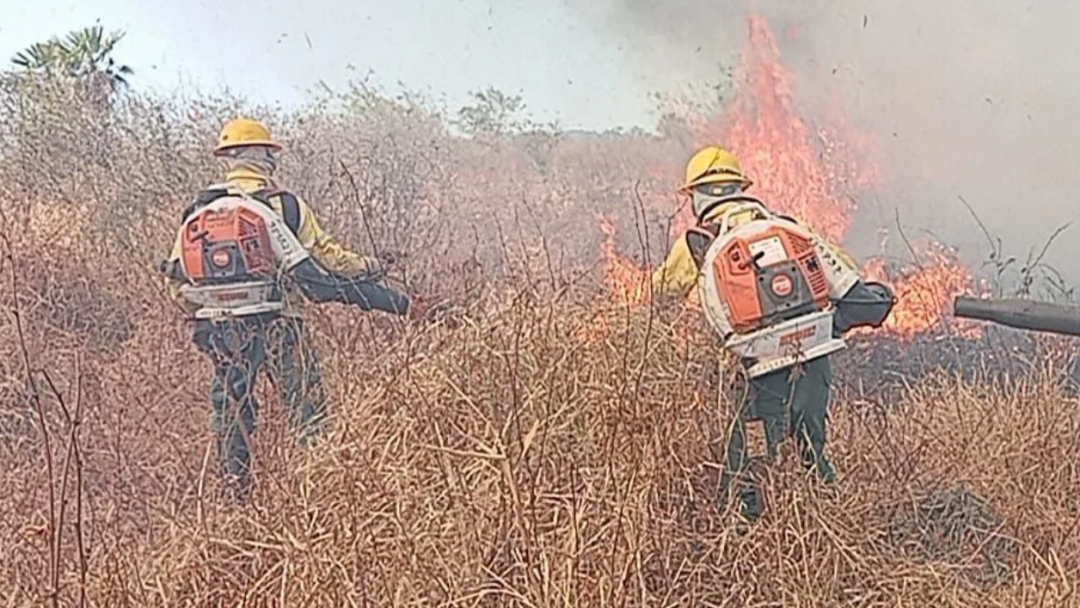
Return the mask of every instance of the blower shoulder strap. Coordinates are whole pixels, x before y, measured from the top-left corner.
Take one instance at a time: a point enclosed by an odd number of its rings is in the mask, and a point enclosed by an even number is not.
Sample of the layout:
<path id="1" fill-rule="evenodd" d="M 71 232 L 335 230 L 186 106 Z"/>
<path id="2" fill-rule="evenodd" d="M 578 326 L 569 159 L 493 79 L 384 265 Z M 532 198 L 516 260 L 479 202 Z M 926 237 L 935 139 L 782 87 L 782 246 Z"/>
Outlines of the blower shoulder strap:
<path id="1" fill-rule="evenodd" d="M 688 229 L 685 235 L 686 242 L 692 258 L 698 270 L 702 268 L 707 251 L 719 233 L 719 225 L 711 222 L 703 223 Z"/>
<path id="2" fill-rule="evenodd" d="M 301 214 L 298 198 L 290 192 L 274 188 L 264 188 L 247 195 L 272 209 L 270 198 L 278 197 L 281 203 L 281 213 L 286 224 L 294 235 L 298 235 L 301 222 Z M 229 187 L 225 185 L 216 185 L 205 189 L 196 194 L 193 200 L 183 211 L 181 215 L 181 222 L 186 221 L 188 217 L 199 209 L 208 205 L 216 200 L 231 194 Z"/>
<path id="3" fill-rule="evenodd" d="M 218 199 L 229 195 L 228 189 L 223 186 L 212 186 L 197 193 L 190 204 L 181 212 L 181 222 L 186 221 L 193 213 Z"/>
<path id="4" fill-rule="evenodd" d="M 280 200 L 282 217 L 288 227 L 293 234 L 298 236 L 301 223 L 301 217 L 299 201 L 297 197 L 292 193 L 286 190 L 268 187 L 258 190 L 250 195 L 270 207 L 270 199 L 276 197 Z"/>

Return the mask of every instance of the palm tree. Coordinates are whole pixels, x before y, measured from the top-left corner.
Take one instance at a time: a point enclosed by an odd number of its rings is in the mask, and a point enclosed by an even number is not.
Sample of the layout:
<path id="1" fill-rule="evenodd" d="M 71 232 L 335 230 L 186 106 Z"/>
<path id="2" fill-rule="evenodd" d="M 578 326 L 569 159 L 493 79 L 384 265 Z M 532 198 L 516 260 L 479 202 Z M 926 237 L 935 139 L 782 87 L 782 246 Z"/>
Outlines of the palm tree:
<path id="1" fill-rule="evenodd" d="M 106 34 L 100 25 L 70 32 L 62 38 L 56 37 L 34 44 L 14 56 L 11 62 L 22 69 L 21 73 L 9 74 L 19 82 L 18 92 L 34 100 L 42 100 L 48 103 L 20 104 L 20 136 L 44 145 L 87 146 L 87 158 L 94 158 L 93 150 L 111 149 L 115 136 L 111 128 L 119 92 L 129 86 L 127 78 L 133 73 L 130 67 L 117 63 L 113 56 L 114 49 L 124 36 L 122 32 Z M 94 110 L 88 116 L 84 109 Z"/>
<path id="2" fill-rule="evenodd" d="M 116 32 L 106 35 L 100 25 L 69 32 L 64 39 L 54 37 L 48 41 L 36 43 L 16 55 L 12 60 L 14 64 L 30 71 L 62 75 L 106 86 L 109 92 L 114 92 L 129 85 L 127 77 L 134 73 L 129 66 L 117 63 L 112 55 L 115 47 L 124 37 L 124 33 Z"/>

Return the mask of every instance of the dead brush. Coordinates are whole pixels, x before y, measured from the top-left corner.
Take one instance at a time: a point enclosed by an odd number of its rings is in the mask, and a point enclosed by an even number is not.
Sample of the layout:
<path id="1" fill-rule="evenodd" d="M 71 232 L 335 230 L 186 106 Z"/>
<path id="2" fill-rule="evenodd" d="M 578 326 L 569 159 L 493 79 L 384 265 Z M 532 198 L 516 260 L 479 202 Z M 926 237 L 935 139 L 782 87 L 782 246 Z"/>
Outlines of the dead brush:
<path id="1" fill-rule="evenodd" d="M 911 558 L 918 561 L 951 563 L 960 570 L 960 574 L 976 583 L 989 584 L 1007 581 L 1011 574 L 1011 564 L 1018 551 L 1018 542 L 1003 534 L 1004 522 L 983 499 L 964 486 L 956 486 L 925 492 L 915 498 L 907 509 L 897 509 L 888 531 L 888 541 Z"/>
<path id="2" fill-rule="evenodd" d="M 746 536 L 737 534 L 723 505 L 715 505 L 716 438 L 731 414 L 715 406 L 708 390 L 709 351 L 685 328 L 690 316 L 676 308 L 611 305 L 595 280 L 598 211 L 617 219 L 621 227 L 660 224 L 671 198 L 647 194 L 638 218 L 626 213 L 637 178 L 663 166 L 674 176 L 684 150 L 670 141 L 628 137 L 562 138 L 546 150 L 491 147 L 450 137 L 423 111 L 384 104 L 280 119 L 287 146 L 299 150 L 289 169 L 335 236 L 366 253 L 377 247 L 408 249 L 408 281 L 464 301 L 460 324 L 415 328 L 330 305 L 309 312 L 310 325 L 332 400 L 333 427 L 323 441 L 307 454 L 293 447 L 274 400 L 263 395 L 255 448 L 257 494 L 249 508 L 232 509 L 218 503 L 206 392 L 209 365 L 195 352 L 152 266 L 167 250 L 187 195 L 219 176 L 205 152 L 222 120 L 243 106 L 231 100 L 162 103 L 133 95 L 115 103 L 111 115 L 86 110 L 72 92 L 0 84 L 0 175 L 6 247 L 0 299 L 0 605 L 17 606 L 1075 606 L 1073 582 L 1080 577 L 1077 444 L 1080 440 L 1080 407 L 1060 386 L 1064 363 L 1046 343 L 1015 351 L 989 345 L 1011 372 L 980 358 L 972 375 L 936 374 L 902 384 L 887 402 L 865 392 L 833 406 L 829 448 L 840 477 L 836 487 L 823 489 L 791 460 L 772 464 L 762 476 L 770 511 Z M 60 233 L 79 231 L 67 250 L 42 234 L 26 238 L 29 209 L 51 202 Z M 113 326 L 92 298 L 120 301 L 128 333 L 95 351 L 85 337 Z M 880 361 L 855 357 L 835 369 L 840 383 L 877 371 Z M 1002 565 L 976 580 L 969 575 L 989 556 Z M 922 537 L 941 537 L 914 554 L 904 548 Z M 412 225 L 393 210 L 423 208 Z M 972 494 L 933 494 L 963 484 Z M 655 257 L 663 247 L 644 242 L 641 251 Z M 420 182 L 396 179 L 419 172 Z"/>
<path id="3" fill-rule="evenodd" d="M 983 442 L 945 430 L 965 427 L 954 416 L 1020 417 L 1052 394 L 1039 391 L 1037 377 L 1017 403 L 1012 395 L 980 395 L 977 388 L 949 383 L 909 395 L 908 405 L 883 414 L 887 422 L 878 428 L 843 408 L 837 408 L 832 447 L 843 479 L 832 493 L 822 491 L 796 467 L 777 465 L 768 480 L 770 515 L 744 538 L 707 511 L 689 521 L 680 502 L 707 507 L 712 497 L 692 491 L 693 478 L 709 459 L 697 421 L 715 414 L 690 399 L 671 399 L 682 364 L 669 348 L 644 344 L 644 317 L 633 316 L 609 337 L 627 350 L 566 340 L 576 325 L 589 322 L 593 312 L 553 303 L 538 307 L 516 305 L 510 293 L 500 306 L 493 301 L 486 321 L 453 330 L 454 341 L 437 328 L 404 342 L 374 367 L 335 354 L 328 357 L 335 387 L 350 387 L 336 408 L 336 431 L 307 460 L 294 453 L 272 477 L 261 475 L 259 502 L 247 511 L 230 512 L 192 496 L 170 508 L 172 524 L 155 533 L 156 543 L 135 545 L 126 567 L 175 573 L 156 593 L 170 602 L 252 600 L 321 604 L 444 604 L 465 599 L 472 605 L 650 605 L 668 603 L 738 605 L 751 601 L 812 605 L 887 605 L 897 598 L 957 605 L 1019 595 L 1005 583 L 985 590 L 937 563 L 909 557 L 880 539 L 895 523 L 878 506 L 904 498 L 911 483 L 925 476 L 973 477 L 991 485 L 980 491 L 1006 514 L 1019 498 L 977 474 L 974 464 L 1008 472 L 996 449 L 1021 450 L 1035 442 L 1053 450 L 1065 450 L 1061 434 L 1039 439 L 1052 425 L 1026 429 L 1027 441 L 994 424 Z M 1033 558 L 1031 547 L 1016 556 L 1017 580 L 1040 581 L 1060 600 L 1063 581 Z M 1021 548 L 1037 527 L 1063 540 L 1067 523 L 1056 517 L 1033 522 L 1005 515 Z M 940 412 L 940 391 L 970 392 L 964 412 Z M 183 449 L 195 459 L 205 454 L 193 444 Z M 901 442 L 876 452 L 874 442 Z M 426 341 L 438 341 L 442 349 L 423 348 Z"/>

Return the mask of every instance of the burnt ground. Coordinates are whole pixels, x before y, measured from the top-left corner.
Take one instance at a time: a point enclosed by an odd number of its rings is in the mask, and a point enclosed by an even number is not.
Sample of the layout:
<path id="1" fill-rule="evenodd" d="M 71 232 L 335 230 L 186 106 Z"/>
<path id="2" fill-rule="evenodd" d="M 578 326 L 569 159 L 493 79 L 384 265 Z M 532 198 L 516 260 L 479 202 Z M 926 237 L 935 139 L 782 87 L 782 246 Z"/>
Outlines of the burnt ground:
<path id="1" fill-rule="evenodd" d="M 944 333 L 926 333 L 910 338 L 874 335 L 857 335 L 849 338 L 847 349 L 833 356 L 834 376 L 838 392 L 857 400 L 890 398 L 906 387 L 932 376 L 950 375 L 992 384 L 1031 374 L 1044 369 L 1048 363 L 1056 363 L 1071 373 L 1062 373 L 1060 379 L 1068 390 L 1077 390 L 1080 374 L 1076 367 L 1076 354 L 1080 352 L 1080 340 L 1070 337 L 1021 331 L 989 325 L 981 338 L 970 338 Z"/>

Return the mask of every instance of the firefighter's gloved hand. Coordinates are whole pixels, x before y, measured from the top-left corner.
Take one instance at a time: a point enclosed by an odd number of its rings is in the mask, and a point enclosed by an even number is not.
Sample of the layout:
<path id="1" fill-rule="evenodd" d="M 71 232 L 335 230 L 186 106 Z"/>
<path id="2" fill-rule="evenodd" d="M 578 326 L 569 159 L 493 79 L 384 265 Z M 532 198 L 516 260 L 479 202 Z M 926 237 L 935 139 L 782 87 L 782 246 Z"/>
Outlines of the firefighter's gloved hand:
<path id="1" fill-rule="evenodd" d="M 391 270 L 402 261 L 406 257 L 403 253 L 392 251 L 378 252 L 374 257 L 368 258 L 369 264 L 366 276 L 369 280 L 377 281 L 381 281 L 385 279 L 389 276 Z"/>
<path id="2" fill-rule="evenodd" d="M 415 321 L 423 319 L 428 307 L 424 299 L 415 295 L 410 297 L 408 309 L 406 313 L 406 318 L 410 321 Z"/>
<path id="3" fill-rule="evenodd" d="M 412 296 L 407 316 L 410 321 L 421 321 L 429 323 L 443 322 L 452 327 L 456 326 L 458 321 L 452 313 L 453 308 L 449 302 L 444 300 L 440 301 L 432 301 L 428 299 L 417 296 Z"/>
<path id="4" fill-rule="evenodd" d="M 367 270 L 363 273 L 363 277 L 371 281 L 379 282 L 385 279 L 388 273 L 388 269 L 384 262 L 377 257 L 368 258 Z"/>
<path id="5" fill-rule="evenodd" d="M 406 256 L 404 253 L 396 251 L 385 251 L 377 253 L 376 258 L 380 264 L 384 272 L 399 264 Z"/>

